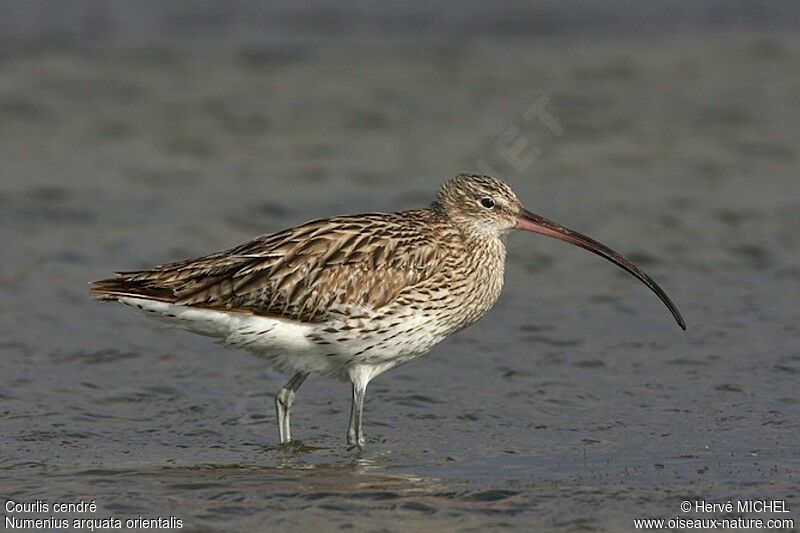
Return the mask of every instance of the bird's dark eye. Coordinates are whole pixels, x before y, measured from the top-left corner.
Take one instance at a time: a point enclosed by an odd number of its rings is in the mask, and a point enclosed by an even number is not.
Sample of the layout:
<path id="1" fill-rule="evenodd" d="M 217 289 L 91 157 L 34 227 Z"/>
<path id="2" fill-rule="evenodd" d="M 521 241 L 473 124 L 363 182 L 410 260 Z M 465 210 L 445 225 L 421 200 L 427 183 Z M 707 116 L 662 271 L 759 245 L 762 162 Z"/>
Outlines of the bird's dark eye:
<path id="1" fill-rule="evenodd" d="M 480 199 L 480 204 L 485 208 L 490 209 L 494 207 L 495 205 L 495 201 L 490 197 L 485 197 Z"/>

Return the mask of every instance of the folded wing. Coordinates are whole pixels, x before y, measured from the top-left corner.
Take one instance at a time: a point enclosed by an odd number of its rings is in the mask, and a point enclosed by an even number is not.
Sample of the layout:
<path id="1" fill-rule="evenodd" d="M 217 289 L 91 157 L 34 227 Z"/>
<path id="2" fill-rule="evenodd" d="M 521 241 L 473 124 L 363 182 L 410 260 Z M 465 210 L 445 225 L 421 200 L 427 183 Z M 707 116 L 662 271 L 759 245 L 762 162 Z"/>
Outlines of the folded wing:
<path id="1" fill-rule="evenodd" d="M 439 264 L 440 252 L 431 236 L 416 228 L 425 224 L 409 224 L 405 217 L 424 217 L 425 211 L 412 211 L 393 215 L 377 214 L 342 217 L 315 221 L 277 233 L 263 236 L 227 251 L 195 259 L 158 266 L 148 270 L 118 273 L 114 278 L 94 282 L 91 290 L 101 298 L 113 300 L 126 296 L 145 297 L 182 305 L 236 310 L 276 316 L 304 322 L 322 322 L 332 314 L 356 306 L 378 309 L 391 303 L 405 290 L 420 283 L 434 274 Z"/>

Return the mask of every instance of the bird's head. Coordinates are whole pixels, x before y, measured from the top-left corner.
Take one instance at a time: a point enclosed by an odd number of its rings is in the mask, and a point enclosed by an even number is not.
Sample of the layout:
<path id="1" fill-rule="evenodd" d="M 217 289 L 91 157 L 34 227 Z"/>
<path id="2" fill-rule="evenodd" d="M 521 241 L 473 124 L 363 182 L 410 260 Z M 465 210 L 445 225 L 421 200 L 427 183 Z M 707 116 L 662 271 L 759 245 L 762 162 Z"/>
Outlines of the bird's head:
<path id="1" fill-rule="evenodd" d="M 466 234 L 478 235 L 499 238 L 514 228 L 548 236 L 573 244 L 596 254 L 614 263 L 634 276 L 651 289 L 668 308 L 681 328 L 686 329 L 685 322 L 676 307 L 660 286 L 635 264 L 607 246 L 584 235 L 533 213 L 524 208 L 511 188 L 500 180 L 487 176 L 462 174 L 444 183 L 441 187 L 434 207 L 440 210 L 458 227 Z"/>
<path id="2" fill-rule="evenodd" d="M 491 237 L 499 237 L 515 228 L 523 207 L 516 195 L 510 187 L 498 179 L 487 176 L 461 174 L 443 184 L 439 191 L 436 204 L 453 222 L 456 226 L 469 233 L 475 233 Z"/>

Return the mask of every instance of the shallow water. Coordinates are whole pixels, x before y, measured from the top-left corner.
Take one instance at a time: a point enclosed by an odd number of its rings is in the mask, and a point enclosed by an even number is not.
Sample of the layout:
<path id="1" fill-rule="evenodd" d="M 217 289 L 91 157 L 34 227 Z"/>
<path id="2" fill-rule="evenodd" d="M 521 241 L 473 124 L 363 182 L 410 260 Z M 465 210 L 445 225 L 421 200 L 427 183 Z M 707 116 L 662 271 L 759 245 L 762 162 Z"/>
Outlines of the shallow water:
<path id="1" fill-rule="evenodd" d="M 798 521 L 800 293 L 800 167 L 800 39 L 789 35 L 721 32 L 707 37 L 631 37 L 588 44 L 575 36 L 547 39 L 490 35 L 468 41 L 331 43 L 223 47 L 12 49 L 0 56 L 0 314 L 0 485 L 4 497 L 19 502 L 97 500 L 99 517 L 175 516 L 196 531 L 250 530 L 272 526 L 370 529 L 532 527 L 569 531 L 632 528 L 634 517 L 675 517 L 681 500 L 784 499 Z M 367 450 L 345 450 L 350 391 L 341 383 L 311 377 L 299 392 L 293 417 L 296 446 L 277 448 L 272 397 L 286 379 L 254 358 L 90 299 L 85 284 L 116 269 L 135 268 L 212 251 L 319 216 L 412 207 L 427 204 L 441 180 L 462 171 L 491 168 L 506 178 L 529 208 L 600 239 L 638 261 L 662 284 L 684 313 L 690 330 L 683 334 L 654 296 L 631 278 L 591 254 L 540 237 L 512 236 L 504 295 L 490 315 L 419 360 L 381 376 L 369 386 L 366 411 Z M 556 123 L 529 118 L 538 101 Z"/>

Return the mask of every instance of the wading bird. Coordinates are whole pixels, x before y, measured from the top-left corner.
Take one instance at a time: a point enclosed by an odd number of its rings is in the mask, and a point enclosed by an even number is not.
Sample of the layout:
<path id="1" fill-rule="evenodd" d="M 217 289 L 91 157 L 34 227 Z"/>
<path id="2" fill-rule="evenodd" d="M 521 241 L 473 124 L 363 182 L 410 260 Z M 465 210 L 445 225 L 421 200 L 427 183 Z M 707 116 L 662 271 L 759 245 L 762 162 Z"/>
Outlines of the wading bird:
<path id="1" fill-rule="evenodd" d="M 352 383 L 352 404 L 347 444 L 363 447 L 362 414 L 366 389 L 370 380 L 391 368 L 420 356 L 450 335 L 476 322 L 492 308 L 503 286 L 507 233 L 516 229 L 542 234 L 580 246 L 613 262 L 643 282 L 664 302 L 681 328 L 686 329 L 682 316 L 663 290 L 638 267 L 605 245 L 524 209 L 514 192 L 500 180 L 488 176 L 460 175 L 443 184 L 430 208 L 388 214 L 378 213 L 320 219 L 276 233 L 263 235 L 230 250 L 143 270 L 118 273 L 114 278 L 93 282 L 91 289 L 102 300 L 118 301 L 151 316 L 162 318 L 192 331 L 224 340 L 225 344 L 253 352 L 294 377 L 276 394 L 275 403 L 281 444 L 291 442 L 290 415 L 295 393 L 311 372 L 339 378 Z"/>

